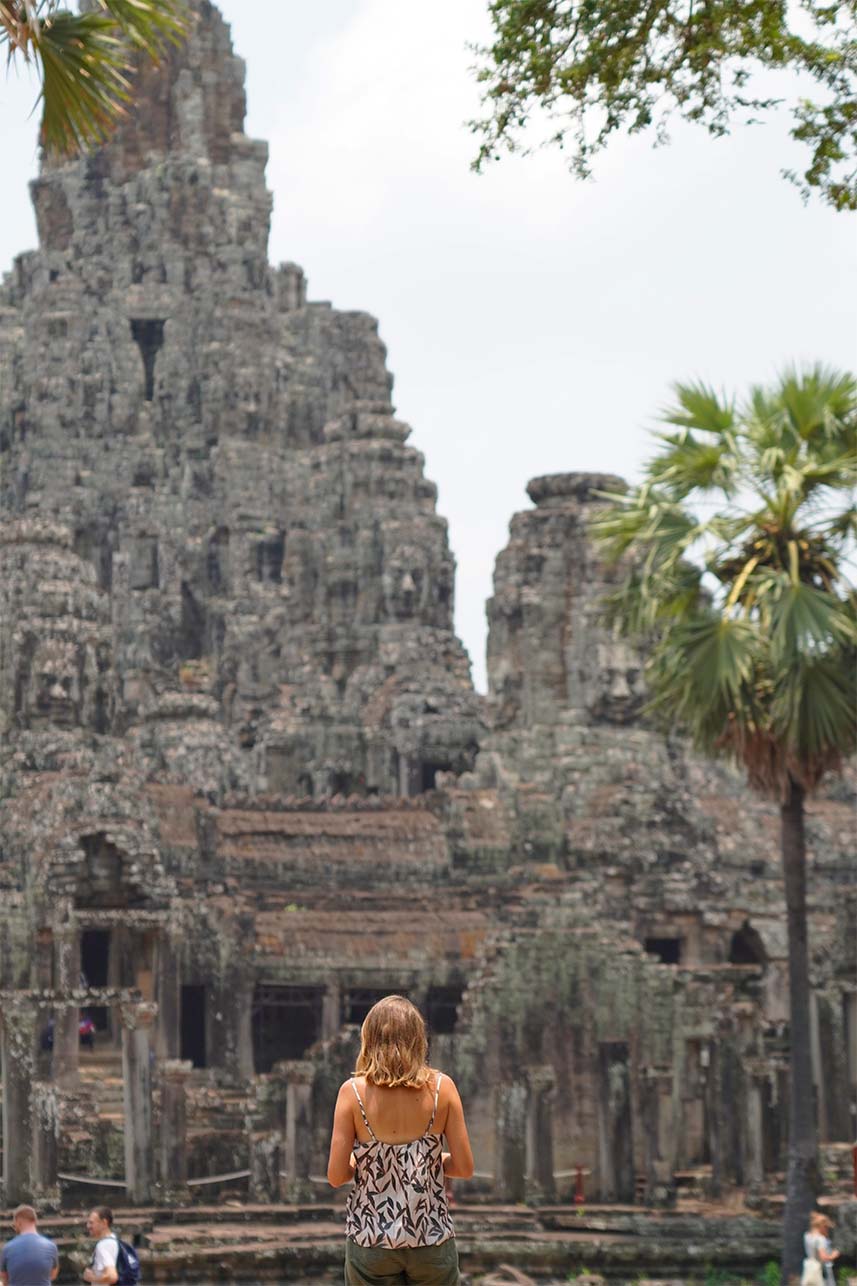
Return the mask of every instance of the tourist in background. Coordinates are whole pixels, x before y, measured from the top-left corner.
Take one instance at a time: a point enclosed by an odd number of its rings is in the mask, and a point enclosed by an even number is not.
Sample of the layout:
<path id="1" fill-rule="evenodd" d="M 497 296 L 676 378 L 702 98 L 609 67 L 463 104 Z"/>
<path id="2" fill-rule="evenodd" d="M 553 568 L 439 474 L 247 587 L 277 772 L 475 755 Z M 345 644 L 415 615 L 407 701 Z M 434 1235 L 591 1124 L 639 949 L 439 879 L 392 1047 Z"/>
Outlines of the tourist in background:
<path id="1" fill-rule="evenodd" d="M 833 1226 L 830 1219 L 819 1212 L 812 1212 L 810 1216 L 809 1229 L 804 1237 L 805 1256 L 800 1286 L 830 1286 L 834 1286 L 833 1264 L 839 1257 L 839 1252 L 832 1250 L 830 1236 Z"/>
<path id="2" fill-rule="evenodd" d="M 16 1235 L 0 1250 L 0 1281 L 3 1286 L 48 1286 L 57 1276 L 59 1269 L 58 1248 L 52 1241 L 37 1232 L 37 1213 L 31 1205 L 19 1205 L 13 1213 L 11 1222 Z"/>
<path id="3" fill-rule="evenodd" d="M 334 1188 L 355 1181 L 347 1201 L 345 1279 L 349 1286 L 381 1286 L 385 1283 L 422 1283 L 426 1286 L 457 1286 L 459 1279 L 457 1248 L 445 1190 L 445 1178 L 471 1178 L 473 1159 L 459 1094 L 451 1078 L 427 1065 L 427 1040 L 424 1019 L 412 1003 L 400 996 L 388 996 L 373 1006 L 363 1023 L 356 1073 L 341 1086 L 336 1103 L 327 1177 Z M 443 1151 L 444 1136 L 449 1150 Z"/>
<path id="4" fill-rule="evenodd" d="M 113 1286 L 118 1280 L 117 1261 L 119 1250 L 119 1242 L 112 1230 L 113 1214 L 109 1207 L 103 1206 L 92 1209 L 86 1219 L 86 1229 L 89 1236 L 96 1240 L 91 1264 L 83 1273 L 84 1281 L 100 1286 Z"/>

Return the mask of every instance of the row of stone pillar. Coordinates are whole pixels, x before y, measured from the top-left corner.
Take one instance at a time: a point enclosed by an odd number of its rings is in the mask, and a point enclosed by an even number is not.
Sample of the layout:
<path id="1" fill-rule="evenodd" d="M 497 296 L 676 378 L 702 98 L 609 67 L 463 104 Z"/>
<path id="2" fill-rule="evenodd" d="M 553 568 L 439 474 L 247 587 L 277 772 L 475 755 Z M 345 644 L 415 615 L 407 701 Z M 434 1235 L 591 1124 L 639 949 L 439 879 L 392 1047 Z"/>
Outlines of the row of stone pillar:
<path id="1" fill-rule="evenodd" d="M 157 1005 L 137 1002 L 119 1005 L 122 1039 L 125 1179 L 127 1198 L 137 1205 L 152 1200 L 157 1182 L 164 1200 L 180 1202 L 188 1199 L 187 1082 L 193 1070 L 191 1062 L 171 1059 L 154 1062 L 154 1033 Z M 22 1004 L 5 1004 L 0 1021 L 0 1069 L 2 1073 L 3 1150 L 2 1197 L 7 1205 L 36 1200 L 44 1209 L 58 1203 L 59 1133 L 63 1083 L 39 1081 L 36 1076 L 36 1038 L 39 1010 Z M 296 1061 L 277 1064 L 273 1080 L 276 1121 L 274 1132 L 249 1130 L 251 1185 L 255 1196 L 271 1199 L 306 1200 L 310 1194 L 310 1171 L 313 1149 L 312 1090 L 315 1070 L 311 1062 Z M 153 1069 L 156 1065 L 160 1088 L 160 1123 L 156 1151 L 153 1124 Z M 77 1004 L 67 1011 L 59 1009 L 55 1033 L 70 1025 L 59 1020 L 68 1012 L 74 1015 L 77 1040 Z"/>
<path id="2" fill-rule="evenodd" d="M 2 1178 L 3 1198 L 8 1206 L 35 1199 L 47 1206 L 56 1201 L 58 1192 L 58 1154 L 61 1096 L 76 1077 L 79 1034 L 79 1000 L 54 1001 L 54 1066 L 59 1075 L 47 1083 L 37 1077 L 37 1033 L 47 1009 L 34 998 L 4 1001 L 0 1017 L 0 1072 L 2 1076 L 3 1164 Z M 125 1177 L 129 1198 L 136 1203 L 150 1199 L 154 1180 L 152 1141 L 152 1034 L 157 1005 L 131 1002 L 119 1005 L 122 1036 L 124 1103 Z"/>
<path id="3" fill-rule="evenodd" d="M 527 1200 L 553 1201 L 555 1193 L 553 1135 L 553 1106 L 555 1079 L 553 1068 L 546 1064 L 522 1069 L 522 1077 L 499 1087 L 495 1092 L 495 1150 L 494 1195 L 503 1202 L 521 1202 Z"/>
<path id="4" fill-rule="evenodd" d="M 509 1202 L 554 1200 L 555 1194 L 553 1128 L 554 1071 L 549 1065 L 522 1069 L 521 1077 L 497 1088 L 495 1092 L 495 1152 L 494 1193 L 498 1200 Z M 602 1190 L 608 1199 L 635 1200 L 637 1179 L 630 1126 L 630 1087 L 617 1073 L 617 1053 L 611 1066 L 605 1069 L 603 1102 L 598 1104 L 599 1144 L 599 1168 Z M 659 1203 L 671 1200 L 673 1163 L 662 1142 L 672 1135 L 673 1096 L 672 1071 L 649 1069 L 642 1097 L 642 1139 L 644 1152 L 641 1167 L 647 1201 Z M 738 1102 L 732 1107 L 740 1112 L 739 1130 L 742 1140 L 743 1182 L 750 1186 L 761 1184 L 763 1173 L 763 1083 L 760 1076 L 748 1075 Z M 718 1064 L 714 1058 L 709 1081 L 709 1137 L 715 1184 L 723 1178 L 735 1179 L 725 1150 L 723 1120 L 714 1105 L 724 1102 Z"/>
<path id="5" fill-rule="evenodd" d="M 314 1143 L 313 1088 L 316 1069 L 311 1062 L 303 1060 L 289 1060 L 276 1063 L 271 1074 L 271 1110 L 263 1122 L 247 1119 L 251 1175 L 250 1184 L 252 1198 L 259 1200 L 307 1201 L 312 1195 L 311 1171 Z"/>

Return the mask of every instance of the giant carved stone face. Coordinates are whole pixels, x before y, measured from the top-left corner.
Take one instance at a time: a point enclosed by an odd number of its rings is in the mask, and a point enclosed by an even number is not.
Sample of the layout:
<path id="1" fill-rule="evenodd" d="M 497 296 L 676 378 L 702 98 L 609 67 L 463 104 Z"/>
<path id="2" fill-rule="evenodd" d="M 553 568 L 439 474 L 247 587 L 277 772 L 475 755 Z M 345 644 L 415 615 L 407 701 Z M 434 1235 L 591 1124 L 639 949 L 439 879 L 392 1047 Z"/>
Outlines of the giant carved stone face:
<path id="1" fill-rule="evenodd" d="M 50 726 L 59 727 L 77 727 L 84 721 L 82 679 L 85 659 L 83 644 L 67 639 L 48 638 L 37 642 L 30 663 L 28 676 L 24 684 L 20 711 L 25 725 L 33 728 Z"/>
<path id="2" fill-rule="evenodd" d="M 396 550 L 387 564 L 383 577 L 384 596 L 388 619 L 400 621 L 409 621 L 419 616 L 425 604 L 428 592 L 428 571 L 424 554 L 418 547 L 403 545 Z"/>
<path id="3" fill-rule="evenodd" d="M 588 712 L 596 721 L 620 724 L 631 722 L 639 715 L 645 696 L 645 690 L 640 658 L 632 648 L 620 640 L 597 643 L 595 651 L 596 665 L 591 681 L 589 698 L 587 702 Z"/>

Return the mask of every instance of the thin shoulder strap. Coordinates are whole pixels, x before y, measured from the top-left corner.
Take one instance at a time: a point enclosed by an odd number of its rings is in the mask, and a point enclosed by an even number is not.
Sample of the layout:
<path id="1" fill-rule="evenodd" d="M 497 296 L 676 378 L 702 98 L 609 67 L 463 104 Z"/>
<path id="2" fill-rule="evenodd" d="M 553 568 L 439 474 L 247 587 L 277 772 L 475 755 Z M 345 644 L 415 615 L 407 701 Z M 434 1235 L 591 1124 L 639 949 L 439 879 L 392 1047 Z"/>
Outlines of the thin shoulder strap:
<path id="1" fill-rule="evenodd" d="M 368 1120 L 364 1106 L 356 1086 L 355 1078 L 352 1075 L 350 1082 L 358 1104 L 363 1121 L 372 1139 L 375 1141 L 376 1137 Z"/>
<path id="2" fill-rule="evenodd" d="M 443 1073 L 438 1073 L 437 1078 L 432 1115 L 427 1127 L 426 1133 L 431 1132 L 437 1112 L 439 1095 L 440 1084 L 443 1077 Z"/>

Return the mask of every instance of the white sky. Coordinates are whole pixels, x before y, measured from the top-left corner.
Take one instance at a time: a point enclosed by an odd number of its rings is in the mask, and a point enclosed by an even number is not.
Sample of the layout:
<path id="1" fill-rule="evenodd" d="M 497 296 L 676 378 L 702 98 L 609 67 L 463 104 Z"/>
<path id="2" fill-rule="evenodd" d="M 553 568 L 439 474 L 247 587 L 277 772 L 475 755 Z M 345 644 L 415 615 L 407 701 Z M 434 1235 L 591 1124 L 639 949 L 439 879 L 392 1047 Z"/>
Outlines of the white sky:
<path id="1" fill-rule="evenodd" d="M 487 0 L 277 0 L 219 0 L 237 51 L 247 61 L 248 133 L 270 141 L 268 183 L 275 196 L 270 260 L 297 260 L 307 271 L 310 297 L 376 314 L 389 351 L 398 414 L 413 425 L 412 443 L 424 451 L 457 559 L 457 627 L 471 654 L 477 685 L 484 686 L 484 603 L 512 513 L 529 505 L 523 487 L 534 474 L 571 470 L 611 470 L 632 478 L 648 451 L 647 433 L 674 380 L 698 377 L 733 390 L 770 378 L 787 362 L 820 360 L 852 368 L 857 362 L 857 245 L 854 218 L 802 200 L 778 172 L 801 165 L 804 151 L 787 138 L 788 115 L 716 142 L 699 128 L 675 126 L 673 146 L 652 150 L 648 140 L 618 138 L 596 166 L 596 181 L 582 184 L 568 175 L 560 154 L 504 159 L 479 178 L 468 170 L 476 145 L 463 123 L 478 111 L 466 42 L 487 36 Z M 34 94 L 25 77 L 0 75 L 4 162 L 2 269 L 37 240 L 25 182 L 35 171 L 35 119 L 27 119 Z"/>

